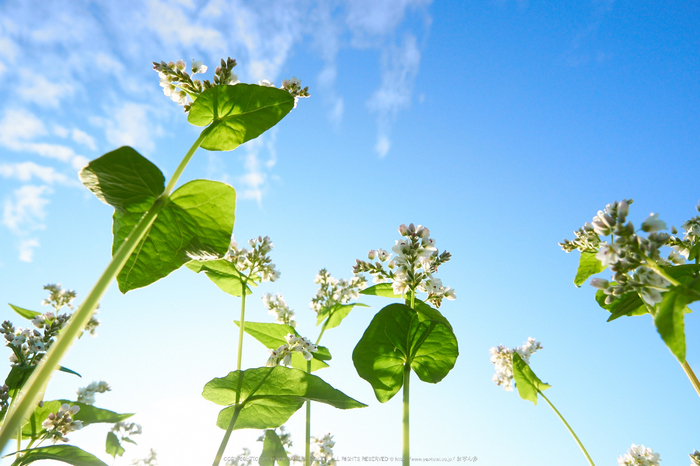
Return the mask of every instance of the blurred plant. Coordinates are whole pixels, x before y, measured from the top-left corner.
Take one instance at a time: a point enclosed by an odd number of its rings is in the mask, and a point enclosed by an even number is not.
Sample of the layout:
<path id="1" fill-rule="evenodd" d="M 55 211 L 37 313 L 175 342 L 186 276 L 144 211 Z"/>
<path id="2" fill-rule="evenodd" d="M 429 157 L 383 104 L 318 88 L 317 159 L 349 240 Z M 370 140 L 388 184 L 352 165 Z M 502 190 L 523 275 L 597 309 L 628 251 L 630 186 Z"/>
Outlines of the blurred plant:
<path id="1" fill-rule="evenodd" d="M 632 444 L 632 445 L 626 454 L 619 457 L 618 460 L 618 466 L 660 466 L 660 456 L 658 453 L 654 453 L 652 449 L 644 447 L 643 445 L 638 445 Z"/>

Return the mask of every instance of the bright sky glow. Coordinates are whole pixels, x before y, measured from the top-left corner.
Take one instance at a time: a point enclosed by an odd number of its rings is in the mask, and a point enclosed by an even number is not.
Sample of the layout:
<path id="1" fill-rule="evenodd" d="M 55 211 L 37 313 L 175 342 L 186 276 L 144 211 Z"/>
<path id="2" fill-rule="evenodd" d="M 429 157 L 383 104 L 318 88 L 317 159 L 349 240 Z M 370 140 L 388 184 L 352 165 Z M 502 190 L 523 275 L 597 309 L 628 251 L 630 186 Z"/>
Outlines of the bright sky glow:
<path id="1" fill-rule="evenodd" d="M 460 356 L 453 371 L 437 386 L 411 379 L 412 456 L 423 458 L 478 457 L 477 466 L 551 466 L 587 464 L 574 442 L 544 401 L 534 406 L 493 384 L 490 346 L 518 346 L 532 336 L 544 345 L 529 361 L 539 377 L 554 387 L 546 393 L 576 431 L 597 465 L 611 464 L 634 443 L 654 448 L 666 465 L 688 464 L 688 454 L 699 447 L 700 401 L 647 315 L 605 322 L 609 314 L 596 305 L 592 286 L 573 287 L 579 253 L 565 254 L 557 244 L 615 199 L 634 198 L 629 217 L 638 226 L 652 211 L 676 228 L 697 213 L 700 140 L 700 5 L 691 1 L 665 5 L 594 0 L 543 5 L 530 1 L 316 0 L 38 1 L 0 1 L 0 265 L 0 302 L 42 311 L 43 284 L 61 283 L 84 298 L 110 259 L 112 212 L 79 183 L 76 172 L 88 161 L 122 145 L 131 145 L 170 176 L 199 131 L 160 89 L 151 61 L 203 60 L 211 75 L 220 57 L 237 58 L 236 72 L 244 83 L 299 77 L 312 93 L 273 130 L 230 153 L 198 151 L 180 183 L 203 177 L 232 184 L 238 193 L 235 235 L 240 242 L 259 235 L 270 235 L 281 280 L 258 288 L 249 302 L 248 320 L 272 322 L 260 299 L 264 292 L 280 292 L 296 313 L 300 334 L 316 338 L 315 315 L 308 307 L 316 289 L 312 279 L 324 266 L 337 278 L 349 278 L 356 258 L 364 259 L 369 249 L 392 247 L 401 223 L 423 224 L 453 259 L 439 270 L 444 284 L 457 290 L 457 300 L 444 303 L 440 310 L 451 321 L 460 344 Z M 84 376 L 56 375 L 45 399 L 75 398 L 75 390 L 95 380 L 108 380 L 114 391 L 97 396 L 97 407 L 133 413 L 145 432 L 116 464 L 125 466 L 154 447 L 162 466 L 210 465 L 224 431 L 214 426 L 218 407 L 201 398 L 202 385 L 235 369 L 239 301 L 223 293 L 203 277 L 184 268 L 151 286 L 122 295 L 114 285 L 101 302 L 99 337 L 79 339 L 64 363 Z M 311 435 L 335 434 L 335 456 L 401 456 L 401 396 L 381 405 L 352 365 L 351 352 L 372 317 L 388 300 L 361 299 L 372 308 L 359 308 L 322 339 L 333 355 L 332 366 L 317 375 L 370 407 L 346 412 L 314 404 Z M 70 436 L 73 443 L 111 463 L 103 448 L 107 427 L 92 426 Z M 686 315 L 687 360 L 700 373 L 700 318 Z M 234 456 L 245 446 L 259 453 L 258 431 L 236 431 L 226 455 Z M 245 342 L 243 367 L 263 366 L 268 352 L 250 337 Z M 287 423 L 297 453 L 303 453 L 304 416 L 301 410 Z M 6 307 L 0 316 L 24 327 L 26 323 Z"/>

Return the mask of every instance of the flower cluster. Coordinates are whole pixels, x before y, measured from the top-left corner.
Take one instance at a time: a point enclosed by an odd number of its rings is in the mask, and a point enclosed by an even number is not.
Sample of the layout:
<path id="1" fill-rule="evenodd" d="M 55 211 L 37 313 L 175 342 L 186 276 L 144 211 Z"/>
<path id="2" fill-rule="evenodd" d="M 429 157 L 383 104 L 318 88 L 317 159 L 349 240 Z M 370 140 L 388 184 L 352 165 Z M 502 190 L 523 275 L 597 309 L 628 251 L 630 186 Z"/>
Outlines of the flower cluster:
<path id="1" fill-rule="evenodd" d="M 225 60 L 221 58 L 220 65 L 215 68 L 213 82 L 206 80 L 192 79 L 191 75 L 204 74 L 208 68 L 199 61 L 192 60 L 191 74 L 186 71 L 187 67 L 185 61 L 181 59 L 175 62 L 153 62 L 153 69 L 159 74 L 161 86 L 165 95 L 175 102 L 184 107 L 185 112 L 188 113 L 194 100 L 204 91 L 215 86 L 234 85 L 240 83 L 237 75 L 232 70 L 237 64 L 236 60 L 229 57 Z M 296 108 L 298 98 L 309 98 L 308 86 L 302 89 L 300 80 L 295 77 L 288 80 L 284 80 L 281 89 L 290 93 L 294 99 L 294 108 Z M 273 83 L 267 80 L 258 81 L 259 86 L 275 87 Z"/>
<path id="2" fill-rule="evenodd" d="M 393 292 L 398 295 L 403 295 L 409 292 L 419 291 L 428 293 L 428 301 L 439 307 L 443 299 L 455 300 L 456 296 L 454 290 L 444 286 L 440 280 L 432 275 L 437 272 L 438 267 L 449 260 L 451 255 L 447 250 L 439 254 L 434 239 L 430 238 L 430 231 L 421 225 L 415 226 L 411 224 L 407 226 L 403 224 L 399 228 L 399 232 L 404 238 L 396 241 L 392 249 L 396 257 L 392 260 L 392 254 L 382 249 L 368 251 L 368 258 L 372 262 L 357 260 L 353 270 L 356 274 L 366 272 L 373 276 L 373 283 L 392 282 Z"/>
<path id="3" fill-rule="evenodd" d="M 283 80 L 282 84 L 281 89 L 288 91 L 294 99 L 294 108 L 296 108 L 297 104 L 299 98 L 308 98 L 310 95 L 308 91 L 308 86 L 301 88 L 301 82 L 297 77 L 293 77 L 287 81 L 287 79 Z"/>
<path id="4" fill-rule="evenodd" d="M 300 337 L 290 333 L 285 336 L 287 342 L 276 349 L 277 350 L 270 349 L 270 356 L 266 364 L 267 367 L 273 367 L 279 365 L 289 366 L 291 363 L 292 354 L 299 351 L 308 362 L 313 358 L 312 354 L 318 350 L 318 346 L 312 343 L 311 341 L 304 337 Z"/>
<path id="5" fill-rule="evenodd" d="M 79 388 L 76 392 L 78 396 L 77 401 L 89 405 L 93 405 L 95 402 L 95 393 L 104 393 L 112 389 L 106 381 L 101 381 L 99 382 L 94 382 L 90 383 L 87 387 Z"/>
<path id="6" fill-rule="evenodd" d="M 144 459 L 133 460 L 131 464 L 134 466 L 158 466 L 157 458 L 157 454 L 155 450 L 150 449 L 148 454 Z"/>
<path id="7" fill-rule="evenodd" d="M 700 216 L 695 216 L 684 223 L 682 226 L 684 233 L 682 238 L 677 236 L 678 231 L 674 228 L 671 229 L 673 236 L 668 240 L 668 245 L 672 247 L 675 253 L 689 260 L 697 259 L 700 255 Z M 696 207 L 696 211 L 700 212 L 700 203 Z"/>
<path id="8" fill-rule="evenodd" d="M 633 444 L 626 454 L 619 457 L 618 460 L 618 466 L 660 466 L 660 456 L 658 453 L 654 453 L 652 449 L 644 447 L 643 445 L 638 445 Z"/>
<path id="9" fill-rule="evenodd" d="M 322 437 L 318 438 L 312 437 L 312 443 L 311 447 L 312 453 L 312 466 L 332 466 L 336 464 L 335 460 L 333 458 L 333 448 L 335 444 L 333 437 L 329 432 Z"/>
<path id="10" fill-rule="evenodd" d="M 44 438 L 51 438 L 55 444 L 57 441 L 67 442 L 68 438 L 64 436 L 70 432 L 80 430 L 83 426 L 81 421 L 75 421 L 72 417 L 80 410 L 80 406 L 71 406 L 64 403 L 56 413 L 50 413 L 47 418 L 47 419 L 42 422 L 42 427 L 47 430 Z"/>
<path id="11" fill-rule="evenodd" d="M 268 313 L 276 317 L 275 323 L 288 325 L 295 329 L 296 323 L 293 319 L 294 313 L 284 300 L 282 296 L 278 292 L 275 296 L 270 293 L 266 293 L 262 298 L 263 303 L 268 309 Z"/>
<path id="12" fill-rule="evenodd" d="M 570 252 L 576 249 L 583 252 L 596 252 L 596 258 L 613 272 L 613 282 L 595 278 L 591 280 L 591 285 L 605 292 L 607 305 L 628 292 L 637 292 L 647 304 L 652 306 L 661 301 L 661 293 L 671 284 L 658 271 L 660 267 L 683 264 L 684 260 L 677 250 L 672 250 L 667 258 L 661 257 L 661 247 L 668 244 L 672 236 L 660 231 L 666 228 L 666 224 L 658 218 L 658 214 L 652 214 L 642 223 L 641 230 L 649 234 L 646 238 L 637 234 L 632 223 L 626 221 L 630 204 L 634 201 L 630 199 L 612 203 L 607 205 L 605 211 L 599 211 L 590 223 L 586 223 L 583 228 L 576 232 L 577 239 L 573 241 L 565 240 L 560 245 L 564 251 Z M 613 236 L 611 242 L 600 241 L 599 236 Z M 683 245 L 679 244 L 677 248 L 682 249 Z"/>
<path id="13" fill-rule="evenodd" d="M 269 281 L 273 282 L 279 278 L 280 272 L 275 269 L 275 264 L 271 262 L 268 254 L 273 248 L 273 244 L 268 236 L 249 239 L 250 251 L 243 247 L 239 248 L 237 243 L 233 238 L 228 251 L 224 258 L 234 264 L 239 272 L 247 277 L 247 279 L 255 282 L 264 281 Z"/>
<path id="14" fill-rule="evenodd" d="M 72 310 L 73 306 L 72 303 L 77 295 L 75 291 L 71 290 L 63 290 L 61 284 L 50 284 L 43 287 L 43 289 L 50 292 L 49 298 L 42 300 L 42 305 L 52 305 L 56 312 L 65 306 Z"/>
<path id="15" fill-rule="evenodd" d="M 315 278 L 314 283 L 318 284 L 319 288 L 315 296 L 311 301 L 310 308 L 318 314 L 325 309 L 328 309 L 338 304 L 346 304 L 351 300 L 359 298 L 359 292 L 365 285 L 367 280 L 362 276 L 355 276 L 349 280 L 333 278 L 326 269 L 321 269 Z"/>
<path id="16" fill-rule="evenodd" d="M 511 349 L 503 346 L 493 347 L 490 350 L 490 361 L 494 364 L 496 372 L 492 380 L 499 386 L 503 386 L 504 390 L 509 391 L 513 391 L 513 366 L 512 357 L 513 353 L 517 352 L 524 362 L 529 364 L 530 356 L 543 347 L 541 344 L 531 337 L 520 347 Z"/>
<path id="17" fill-rule="evenodd" d="M 6 344 L 13 352 L 9 358 L 12 365 L 27 366 L 32 366 L 37 364 L 49 348 L 53 342 L 55 337 L 70 317 L 66 314 L 55 315 L 51 311 L 44 314 L 39 314 L 31 320 L 36 329 L 26 328 L 15 328 L 13 324 L 9 321 L 3 322 L 0 328 L 0 333 L 4 334 Z M 43 333 L 38 330 L 37 329 L 42 329 Z"/>

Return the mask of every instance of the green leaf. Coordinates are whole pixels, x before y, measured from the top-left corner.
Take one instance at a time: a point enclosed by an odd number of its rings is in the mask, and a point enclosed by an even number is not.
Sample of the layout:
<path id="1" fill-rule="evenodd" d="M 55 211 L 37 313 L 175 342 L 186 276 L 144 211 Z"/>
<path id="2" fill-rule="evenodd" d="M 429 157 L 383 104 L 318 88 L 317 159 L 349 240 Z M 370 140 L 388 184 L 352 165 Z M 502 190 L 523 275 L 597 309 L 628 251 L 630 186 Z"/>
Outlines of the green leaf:
<path id="1" fill-rule="evenodd" d="M 59 366 L 59 371 L 75 375 L 81 378 L 83 377 L 78 373 L 72 370 L 62 366 Z"/>
<path id="2" fill-rule="evenodd" d="M 106 464 L 91 454 L 73 445 L 55 445 L 29 449 L 19 458 L 12 463 L 12 466 L 20 466 L 32 463 L 41 460 L 53 460 L 58 461 L 76 466 L 107 466 Z"/>
<path id="3" fill-rule="evenodd" d="M 368 307 L 370 306 L 360 303 L 351 303 L 349 304 L 337 304 L 329 308 L 325 308 L 320 311 L 317 316 L 317 326 L 327 318 L 328 318 L 328 322 L 325 326 L 325 330 L 328 330 L 337 327 L 350 312 L 355 307 Z"/>
<path id="4" fill-rule="evenodd" d="M 206 126 L 211 124 L 210 132 L 201 144 L 202 148 L 214 151 L 230 151 L 247 141 L 256 138 L 266 131 L 274 126 L 291 111 L 294 105 L 294 100 L 288 92 L 274 88 L 249 84 L 238 84 L 234 86 L 216 86 L 205 91 L 195 100 L 190 109 L 188 121 L 195 126 Z"/>
<path id="5" fill-rule="evenodd" d="M 574 284 L 579 287 L 591 276 L 603 271 L 606 267 L 595 257 L 597 253 L 593 252 L 581 252 L 581 254 L 578 269 L 574 280 Z"/>
<path id="6" fill-rule="evenodd" d="M 156 166 L 130 147 L 125 146 L 106 154 L 92 161 L 79 172 L 80 181 L 103 202 L 114 207 L 118 211 L 143 212 L 149 209 L 155 200 L 164 190 L 164 177 L 162 173 Z"/>
<path id="7" fill-rule="evenodd" d="M 104 409 L 78 402 L 62 400 L 45 401 L 42 406 L 36 408 L 22 429 L 23 438 L 37 438 L 40 433 L 44 430 L 42 426 L 43 421 L 47 419 L 49 413 L 56 413 L 63 403 L 72 406 L 79 406 L 80 410 L 76 414 L 72 416 L 74 420 L 78 420 L 82 422 L 84 427 L 91 424 L 98 423 L 116 423 L 128 419 L 134 413 L 120 414 Z"/>
<path id="8" fill-rule="evenodd" d="M 25 318 L 31 320 L 37 315 L 42 314 L 39 312 L 33 311 L 21 308 L 17 306 L 10 304 L 8 304 L 16 313 Z"/>
<path id="9" fill-rule="evenodd" d="M 146 286 L 166 276 L 194 258 L 203 257 L 222 257 L 228 249 L 235 216 L 235 190 L 227 184 L 206 180 L 196 180 L 185 184 L 173 193 L 146 235 L 129 258 L 117 278 L 120 290 L 124 293 L 134 289 Z M 142 212 L 124 212 L 116 210 L 114 217 L 113 231 L 114 235 L 113 254 L 117 251 L 143 214 Z"/>
<path id="10" fill-rule="evenodd" d="M 10 390 L 20 389 L 28 379 L 31 374 L 36 366 L 12 366 L 12 367 L 5 381 L 5 385 L 7 385 Z"/>
<path id="11" fill-rule="evenodd" d="M 595 299 L 602 308 L 608 310 L 611 314 L 607 321 L 609 322 L 623 316 L 630 316 L 643 315 L 649 313 L 649 311 L 643 301 L 636 292 L 627 293 L 610 304 L 606 304 L 605 300 L 607 296 L 602 290 L 598 290 L 595 296 Z"/>
<path id="12" fill-rule="evenodd" d="M 118 437 L 112 432 L 108 432 L 106 439 L 106 453 L 110 455 L 114 458 L 117 456 L 122 456 L 125 450 L 120 443 Z"/>
<path id="13" fill-rule="evenodd" d="M 442 380 L 454 366 L 458 353 L 458 344 L 449 322 L 436 310 L 424 304 L 418 305 L 415 311 L 403 304 L 390 304 L 377 313 L 353 351 L 353 361 L 359 375 L 371 384 L 378 400 L 383 403 L 392 398 L 402 388 L 404 365 L 408 363 L 422 381 L 436 383 Z"/>
<path id="14" fill-rule="evenodd" d="M 360 291 L 360 294 L 378 296 L 391 298 L 396 299 L 401 299 L 403 296 L 394 294 L 392 284 L 388 283 L 380 283 L 372 286 Z"/>
<path id="15" fill-rule="evenodd" d="M 238 298 L 243 296 L 244 279 L 233 263 L 224 259 L 217 259 L 215 260 L 195 260 L 187 263 L 186 266 L 191 270 L 197 273 L 204 271 L 207 277 L 218 287 L 223 291 Z M 247 296 L 253 293 L 248 285 L 257 286 L 255 281 L 248 281 L 245 287 Z"/>
<path id="16" fill-rule="evenodd" d="M 684 328 L 684 315 L 687 309 L 687 305 L 693 302 L 700 300 L 700 277 L 687 284 L 681 284 L 662 294 L 662 301 L 658 304 L 654 320 L 657 330 L 668 347 L 681 364 L 685 362 L 686 346 L 686 342 Z"/>
<path id="17" fill-rule="evenodd" d="M 517 389 L 521 398 L 531 401 L 536 405 L 537 403 L 537 394 L 538 390 L 543 391 L 551 387 L 551 386 L 541 381 L 534 373 L 531 369 L 528 364 L 525 363 L 517 352 L 514 352 L 512 356 L 513 366 L 513 374 Z"/>
<path id="18" fill-rule="evenodd" d="M 245 322 L 244 331 L 260 342 L 268 349 L 276 349 L 280 346 L 286 343 L 286 335 L 291 333 L 298 337 L 300 336 L 293 327 L 284 324 L 270 323 Z M 315 371 L 329 366 L 324 361 L 332 359 L 329 350 L 325 347 L 319 346 L 317 352 L 311 353 L 313 357 L 311 361 L 311 372 Z M 294 352 L 292 355 L 291 365 L 296 368 L 305 371 L 307 367 L 307 362 L 299 352 Z M 233 321 L 237 326 L 241 325 L 239 321 Z"/>
<path id="19" fill-rule="evenodd" d="M 279 437 L 275 431 L 270 429 L 265 431 L 262 451 L 259 460 L 259 466 L 274 466 L 275 463 L 282 466 L 289 466 L 290 461 Z"/>
<path id="20" fill-rule="evenodd" d="M 230 406 L 220 411 L 216 425 L 223 429 L 228 427 L 235 410 L 240 410 L 234 429 L 253 428 L 262 429 L 279 427 L 308 400 L 328 404 L 340 409 L 349 409 L 367 406 L 335 389 L 318 377 L 300 370 L 279 366 L 274 367 L 264 367 L 232 372 L 225 377 L 213 379 L 205 385 L 202 395 L 206 399 L 222 406 Z"/>

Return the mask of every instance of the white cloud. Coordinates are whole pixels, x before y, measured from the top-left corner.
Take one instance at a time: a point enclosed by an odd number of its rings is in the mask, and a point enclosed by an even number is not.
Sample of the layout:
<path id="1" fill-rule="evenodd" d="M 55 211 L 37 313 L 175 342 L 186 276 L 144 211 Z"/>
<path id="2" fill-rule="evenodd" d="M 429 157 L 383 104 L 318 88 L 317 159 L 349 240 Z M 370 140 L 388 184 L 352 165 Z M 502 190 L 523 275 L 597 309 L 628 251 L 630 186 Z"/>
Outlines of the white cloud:
<path id="1" fill-rule="evenodd" d="M 277 159 L 275 144 L 276 131 L 273 129 L 267 134 L 251 141 L 247 142 L 245 146 L 246 152 L 244 160 L 244 168 L 246 172 L 242 175 L 237 177 L 238 183 L 238 194 L 239 198 L 244 199 L 254 200 L 261 205 L 263 194 L 267 190 L 268 172 L 275 166 Z M 260 160 L 264 149 L 269 155 L 266 160 Z"/>
<path id="2" fill-rule="evenodd" d="M 187 48 L 200 47 L 214 53 L 222 50 L 222 46 L 225 41 L 218 30 L 198 24 L 190 12 L 183 12 L 180 8 L 173 4 L 156 0 L 150 0 L 148 4 L 148 9 L 146 22 L 158 35 L 163 43 L 169 46 L 183 45 Z"/>
<path id="3" fill-rule="evenodd" d="M 153 109 L 150 105 L 127 102 L 109 110 L 110 118 L 95 117 L 90 120 L 97 126 L 104 128 L 106 140 L 110 145 L 117 146 L 128 145 L 148 151 L 155 149 L 154 137 L 163 133 L 162 128 L 156 124 L 151 116 Z"/>
<path id="4" fill-rule="evenodd" d="M 412 99 L 413 89 L 413 84 L 419 68 L 421 55 L 414 36 L 407 35 L 402 46 L 393 46 L 386 49 L 382 57 L 382 83 L 379 89 L 374 92 L 367 103 L 370 110 L 378 115 L 378 140 L 375 149 L 381 158 L 386 154 L 390 146 L 389 131 L 390 126 L 399 110 L 409 107 Z"/>
<path id="5" fill-rule="evenodd" d="M 29 239 L 21 240 L 19 247 L 19 260 L 25 262 L 30 263 L 33 259 L 34 249 L 40 246 L 39 241 L 35 238 L 31 238 Z"/>
<path id="6" fill-rule="evenodd" d="M 68 182 L 68 178 L 63 174 L 59 173 L 52 167 L 38 165 L 32 162 L 22 162 L 24 163 L 6 164 L 0 164 L 0 176 L 16 179 L 22 181 L 30 181 L 34 178 L 37 178 L 48 184 L 59 183 L 64 184 Z"/>
<path id="7" fill-rule="evenodd" d="M 379 39 L 392 33 L 404 19 L 407 9 L 424 7 L 430 4 L 432 0 L 347 0 L 346 5 L 348 12 L 346 21 L 353 34 L 353 44 L 358 47 L 366 47 Z"/>
<path id="8" fill-rule="evenodd" d="M 42 222 L 46 215 L 45 208 L 50 201 L 43 196 L 52 191 L 48 186 L 26 185 L 14 191 L 13 199 L 6 199 L 3 214 L 3 224 L 14 233 L 20 235 L 25 235 L 28 231 L 46 228 Z"/>
<path id="9" fill-rule="evenodd" d="M 92 150 L 96 150 L 96 145 L 93 138 L 86 133 L 76 128 L 74 128 L 71 133 L 71 137 L 75 142 L 86 146 Z"/>
<path id="10" fill-rule="evenodd" d="M 40 106 L 54 108 L 58 107 L 62 99 L 72 96 L 75 91 L 74 87 L 68 83 L 51 81 L 42 75 L 26 69 L 22 69 L 19 73 L 20 76 L 19 85 L 16 91 L 19 96 L 25 101 L 32 102 Z"/>

